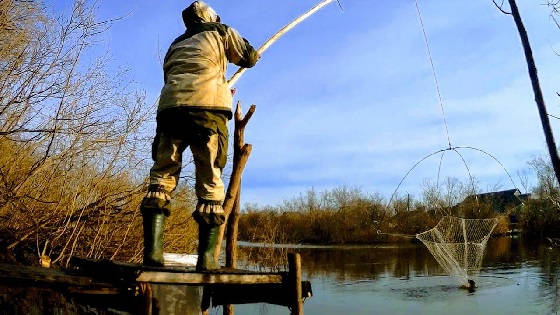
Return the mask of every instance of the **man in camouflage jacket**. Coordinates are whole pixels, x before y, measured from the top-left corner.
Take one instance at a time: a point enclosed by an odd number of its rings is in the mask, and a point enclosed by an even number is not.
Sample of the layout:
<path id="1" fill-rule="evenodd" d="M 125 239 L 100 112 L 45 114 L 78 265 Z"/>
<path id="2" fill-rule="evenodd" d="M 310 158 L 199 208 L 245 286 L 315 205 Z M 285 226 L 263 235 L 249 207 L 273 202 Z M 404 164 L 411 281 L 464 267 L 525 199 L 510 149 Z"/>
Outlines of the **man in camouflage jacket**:
<path id="1" fill-rule="evenodd" d="M 217 240 L 219 227 L 225 220 L 222 204 L 225 194 L 221 175 L 227 159 L 228 132 L 226 123 L 232 116 L 232 93 L 225 77 L 228 62 L 247 68 L 254 66 L 259 58 L 258 54 L 248 42 L 234 29 L 220 23 L 220 19 L 214 10 L 202 1 L 195 1 L 181 13 L 186 27 L 186 32 L 173 41 L 165 57 L 163 68 L 164 72 L 164 85 L 161 92 L 157 115 L 156 135 L 152 147 L 152 156 L 154 164 L 150 171 L 150 181 L 148 191 L 141 205 L 144 233 L 144 265 L 163 266 L 163 233 L 165 217 L 169 215 L 170 193 L 176 188 L 181 170 L 182 154 L 186 147 L 190 146 L 194 161 L 196 178 L 195 189 L 198 200 L 193 216 L 199 225 L 198 270 L 210 270 L 219 268 L 213 256 Z"/>

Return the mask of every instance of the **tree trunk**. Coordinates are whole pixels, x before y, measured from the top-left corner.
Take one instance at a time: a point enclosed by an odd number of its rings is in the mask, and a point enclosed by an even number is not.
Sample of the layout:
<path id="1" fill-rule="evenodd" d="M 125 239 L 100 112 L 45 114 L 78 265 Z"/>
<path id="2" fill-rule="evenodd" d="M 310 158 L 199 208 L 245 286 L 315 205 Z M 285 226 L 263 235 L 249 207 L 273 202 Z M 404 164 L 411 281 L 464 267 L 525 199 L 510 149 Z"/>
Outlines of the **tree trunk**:
<path id="1" fill-rule="evenodd" d="M 242 118 L 241 104 L 239 101 L 236 108 L 235 117 L 234 152 L 232 176 L 231 176 L 223 206 L 227 221 L 229 222 L 229 216 L 232 211 L 238 197 L 239 189 L 241 182 L 242 173 L 251 152 L 252 146 L 244 143 L 244 131 L 246 126 L 256 109 L 256 105 L 252 105 L 246 115 Z M 216 259 L 218 259 L 220 252 L 226 224 L 223 224 L 220 228 L 220 232 L 218 240 L 218 245 L 215 254 Z M 231 234 L 231 237 L 237 237 L 237 232 L 235 235 Z"/>
<path id="2" fill-rule="evenodd" d="M 560 161 L 550 123 L 538 77 L 537 70 L 527 33 L 523 23 L 515 0 L 508 0 L 511 8 L 511 12 L 518 30 L 524 51 L 528 67 L 528 70 L 531 81 L 534 94 L 546 140 L 550 157 L 557 181 L 560 185 Z"/>

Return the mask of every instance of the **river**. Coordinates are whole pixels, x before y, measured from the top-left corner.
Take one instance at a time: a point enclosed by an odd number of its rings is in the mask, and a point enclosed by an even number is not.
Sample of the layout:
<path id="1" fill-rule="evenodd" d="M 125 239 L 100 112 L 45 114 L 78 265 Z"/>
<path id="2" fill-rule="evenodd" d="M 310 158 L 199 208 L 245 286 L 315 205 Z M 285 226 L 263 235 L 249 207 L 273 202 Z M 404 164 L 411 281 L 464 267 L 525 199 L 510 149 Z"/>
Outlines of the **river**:
<path id="1" fill-rule="evenodd" d="M 462 314 L 557 314 L 560 309 L 560 294 L 558 284 L 560 272 L 560 249 L 541 242 L 524 241 L 517 238 L 503 237 L 489 241 L 481 272 L 477 282 L 478 288 L 472 293 L 460 288 L 454 280 L 445 274 L 423 244 L 411 244 L 361 247 L 357 246 L 318 247 L 306 246 L 286 249 L 300 252 L 302 256 L 303 278 L 311 281 L 314 295 L 304 303 L 305 314 Z M 288 314 L 288 310 L 282 306 L 262 305 L 236 305 L 237 314 Z M 221 314 L 221 310 L 214 309 L 211 314 Z M 242 252 L 249 252 L 251 247 L 243 247 Z"/>
<path id="2" fill-rule="evenodd" d="M 473 292 L 460 288 L 456 281 L 447 275 L 423 245 L 410 243 L 395 245 L 369 246 L 276 246 L 272 249 L 262 245 L 243 243 L 240 249 L 240 262 L 246 267 L 255 269 L 263 266 L 272 270 L 282 267 L 282 258 L 290 251 L 300 252 L 302 258 L 303 280 L 311 280 L 314 296 L 306 300 L 304 306 L 305 314 L 329 315 L 372 314 L 543 314 L 557 314 L 560 309 L 560 294 L 558 284 L 560 273 L 560 249 L 544 242 L 530 241 L 517 238 L 504 237 L 489 240 L 480 275 L 477 280 L 477 289 Z M 37 293 L 25 287 L 19 288 L 4 287 L 4 291 L 0 292 L 0 314 L 42 314 L 46 313 L 69 314 L 130 314 L 112 308 L 107 301 L 100 301 L 94 306 L 72 299 L 70 304 L 65 298 L 43 289 Z M 201 291 L 200 287 L 153 285 L 154 295 L 160 314 L 198 314 L 200 309 Z M 289 314 L 289 308 L 265 304 L 235 305 L 236 314 Z M 112 301 L 122 309 L 134 309 L 135 305 L 127 305 L 124 301 Z M 211 308 L 210 314 L 222 314 L 222 308 Z"/>

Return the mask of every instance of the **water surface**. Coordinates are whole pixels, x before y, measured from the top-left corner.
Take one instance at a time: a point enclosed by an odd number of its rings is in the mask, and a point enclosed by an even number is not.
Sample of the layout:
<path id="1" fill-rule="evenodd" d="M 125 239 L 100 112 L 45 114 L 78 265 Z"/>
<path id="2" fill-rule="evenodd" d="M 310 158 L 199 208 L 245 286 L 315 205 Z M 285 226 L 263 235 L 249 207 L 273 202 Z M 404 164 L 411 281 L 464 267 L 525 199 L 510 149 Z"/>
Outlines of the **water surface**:
<path id="1" fill-rule="evenodd" d="M 244 262 L 257 269 L 254 258 L 264 259 L 270 270 L 277 268 L 279 257 L 290 251 L 300 252 L 302 258 L 303 280 L 311 280 L 314 296 L 304 303 L 305 314 L 327 315 L 332 314 L 453 314 L 557 314 L 560 309 L 560 294 L 558 284 L 560 272 L 560 248 L 552 248 L 546 243 L 507 238 L 489 240 L 480 276 L 477 280 L 478 288 L 472 293 L 460 288 L 456 280 L 446 275 L 426 248 L 421 244 L 412 244 L 373 246 L 290 246 L 286 248 L 279 246 L 271 250 L 262 246 L 248 247 L 246 243 L 241 249 L 240 263 Z M 0 284 L 0 314 L 18 313 L 23 314 L 132 314 L 139 301 L 130 299 L 92 301 L 71 298 L 46 288 L 13 287 Z M 153 285 L 154 305 L 159 309 L 158 314 L 199 314 L 202 291 L 201 287 L 187 286 Z M 289 314 L 289 308 L 264 304 L 236 305 L 236 314 Z M 222 308 L 212 308 L 210 314 L 222 314 Z"/>
<path id="2" fill-rule="evenodd" d="M 560 261 L 560 250 L 543 243 L 506 237 L 490 240 L 477 283 L 479 288 L 472 293 L 460 288 L 455 280 L 445 274 L 425 247 L 420 244 L 411 244 L 371 247 L 321 247 L 315 248 L 311 246 L 293 247 L 288 250 L 301 252 L 302 259 L 303 278 L 312 281 L 314 296 L 306 301 L 304 306 L 306 314 L 463 314 L 557 314 L 560 309 L 560 296 L 558 284 Z M 285 307 L 262 305 L 239 305 L 235 307 L 239 314 L 289 314 Z M 213 309 L 212 314 L 221 314 L 221 310 Z"/>

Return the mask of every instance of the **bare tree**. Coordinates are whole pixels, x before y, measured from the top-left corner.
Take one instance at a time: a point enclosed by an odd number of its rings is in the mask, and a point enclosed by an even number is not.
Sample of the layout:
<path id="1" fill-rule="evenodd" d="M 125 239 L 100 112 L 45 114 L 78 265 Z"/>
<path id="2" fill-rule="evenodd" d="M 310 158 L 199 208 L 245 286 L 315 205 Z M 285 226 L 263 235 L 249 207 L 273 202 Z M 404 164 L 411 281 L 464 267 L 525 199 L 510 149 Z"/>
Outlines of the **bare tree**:
<path id="1" fill-rule="evenodd" d="M 557 180 L 560 184 L 560 160 L 551 127 L 547 110 L 539 80 L 537 70 L 527 32 L 521 17 L 517 4 L 515 0 L 508 0 L 510 8 L 509 12 L 503 8 L 504 2 L 503 0 L 499 5 L 495 0 L 492 1 L 502 13 L 512 16 L 518 31 L 523 49 L 524 49 L 525 57 L 527 63 L 529 76 L 531 81 L 535 99 L 547 145 L 551 162 Z M 549 0 L 548 3 L 553 9 L 552 17 L 556 13 L 557 5 L 556 0 Z"/>
<path id="2" fill-rule="evenodd" d="M 137 207 L 142 196 L 143 178 L 138 178 L 135 170 L 145 170 L 144 157 L 148 142 L 139 132 L 153 108 L 145 103 L 145 93 L 134 88 L 126 70 L 115 74 L 108 69 L 110 57 L 107 53 L 99 55 L 90 62 L 84 60 L 94 55 L 93 49 L 101 39 L 100 35 L 107 30 L 112 21 L 96 21 L 95 16 L 95 5 L 85 0 L 76 0 L 68 14 L 54 17 L 47 14 L 37 1 L 1 0 L 0 6 L 0 143 L 0 229 L 10 231 L 14 236 L 7 248 L 12 249 L 34 240 L 37 254 L 50 255 L 54 262 L 65 263 L 75 254 L 97 258 L 114 258 L 124 252 L 123 257 L 138 259 L 140 232 Z"/>

